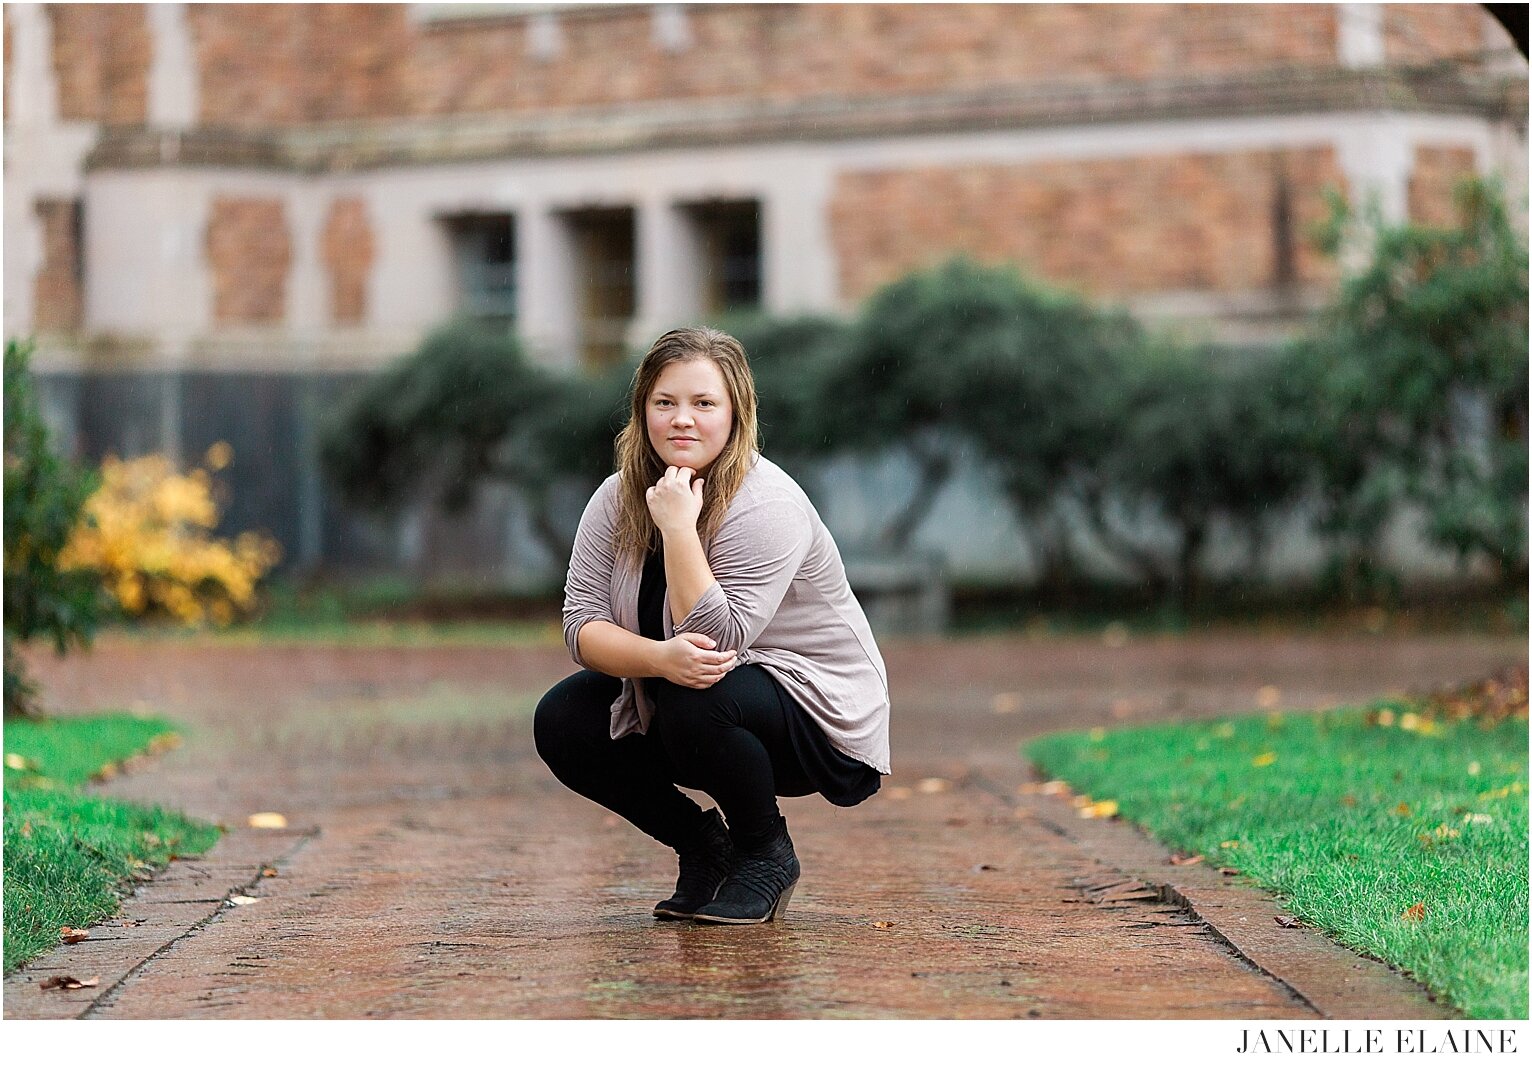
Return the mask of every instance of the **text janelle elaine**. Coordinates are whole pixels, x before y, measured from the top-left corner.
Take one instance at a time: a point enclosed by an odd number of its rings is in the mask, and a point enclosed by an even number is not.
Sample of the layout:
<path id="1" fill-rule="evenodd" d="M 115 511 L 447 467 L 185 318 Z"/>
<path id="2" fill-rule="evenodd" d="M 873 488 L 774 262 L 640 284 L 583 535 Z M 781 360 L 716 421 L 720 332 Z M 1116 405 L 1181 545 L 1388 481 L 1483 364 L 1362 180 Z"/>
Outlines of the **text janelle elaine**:
<path id="1" fill-rule="evenodd" d="M 1389 1052 L 1403 1054 L 1514 1054 L 1517 1049 L 1515 1029 L 1449 1027 L 1440 1029 L 1410 1028 L 1324 1029 L 1308 1028 L 1244 1029 L 1236 1051 L 1243 1054 L 1371 1054 Z"/>

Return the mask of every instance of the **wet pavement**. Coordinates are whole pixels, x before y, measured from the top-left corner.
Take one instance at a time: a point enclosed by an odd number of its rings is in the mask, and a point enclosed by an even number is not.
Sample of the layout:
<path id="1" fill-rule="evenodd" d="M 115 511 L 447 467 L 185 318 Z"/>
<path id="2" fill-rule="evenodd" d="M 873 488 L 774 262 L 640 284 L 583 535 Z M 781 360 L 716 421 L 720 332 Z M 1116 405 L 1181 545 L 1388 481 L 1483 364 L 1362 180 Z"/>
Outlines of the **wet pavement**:
<path id="1" fill-rule="evenodd" d="M 1312 930 L 1287 930 L 1276 950 L 1233 929 L 1271 902 L 1252 889 L 1218 886 L 1206 903 L 1157 889 L 1158 849 L 1126 826 L 1074 828 L 1063 800 L 1018 794 L 1030 771 L 1017 752 L 1024 739 L 1050 730 L 1336 704 L 1466 680 L 1527 659 L 1523 638 L 1278 636 L 1103 640 L 987 638 L 958 642 L 885 641 L 894 699 L 893 773 L 873 800 L 845 811 L 816 798 L 783 799 L 804 873 L 784 923 L 725 928 L 654 921 L 648 910 L 673 887 L 674 854 L 556 783 L 531 748 L 530 713 L 542 691 L 573 669 L 561 648 L 247 648 L 105 641 L 91 654 L 37 661 L 50 700 L 62 709 L 141 708 L 186 724 L 185 745 L 100 791 L 136 801 L 168 803 L 234 830 L 205 859 L 177 862 L 85 943 L 61 948 L 5 980 L 5 1015 L 123 1018 L 1205 1018 L 1424 1017 L 1441 1012 L 1406 980 L 1336 948 Z M 103 973 L 97 989 L 43 993 L 36 985 L 51 973 Z M 289 828 L 273 832 L 245 828 L 254 811 L 281 811 Z M 231 907 L 233 892 L 256 901 Z"/>

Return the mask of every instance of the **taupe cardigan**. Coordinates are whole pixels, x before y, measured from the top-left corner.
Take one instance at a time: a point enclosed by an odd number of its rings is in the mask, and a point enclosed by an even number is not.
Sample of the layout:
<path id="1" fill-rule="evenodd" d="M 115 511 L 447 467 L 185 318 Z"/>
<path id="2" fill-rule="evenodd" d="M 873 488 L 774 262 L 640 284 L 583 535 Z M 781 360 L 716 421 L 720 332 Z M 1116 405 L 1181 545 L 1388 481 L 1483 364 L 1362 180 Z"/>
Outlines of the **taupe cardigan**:
<path id="1" fill-rule="evenodd" d="M 738 650 L 740 664 L 758 663 L 769 671 L 823 729 L 834 748 L 886 774 L 890 772 L 888 729 L 890 707 L 886 668 L 863 611 L 850 589 L 838 549 L 806 494 L 780 466 L 757 454 L 705 555 L 715 579 L 678 627 L 672 625 L 668 595 L 661 611 L 666 640 L 678 632 L 699 632 L 716 640 L 718 650 Z M 615 534 L 620 504 L 619 473 L 605 479 L 585 509 L 576 536 L 566 585 L 563 618 L 565 639 L 575 663 L 588 667 L 579 654 L 578 633 L 583 623 L 601 619 L 638 634 L 637 603 L 643 565 L 616 561 Z M 611 737 L 647 731 L 654 709 L 641 681 L 623 678 L 621 693 L 611 707 Z"/>

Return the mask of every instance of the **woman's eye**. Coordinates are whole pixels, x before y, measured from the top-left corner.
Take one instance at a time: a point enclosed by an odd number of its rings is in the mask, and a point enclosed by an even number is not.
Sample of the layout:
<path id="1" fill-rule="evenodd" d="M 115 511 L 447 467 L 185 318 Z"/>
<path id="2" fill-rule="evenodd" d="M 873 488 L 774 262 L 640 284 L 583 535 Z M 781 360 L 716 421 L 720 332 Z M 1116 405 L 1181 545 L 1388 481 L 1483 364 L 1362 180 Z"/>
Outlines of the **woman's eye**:
<path id="1" fill-rule="evenodd" d="M 699 406 L 703 406 L 708 407 L 713 406 L 713 402 L 708 400 L 699 401 Z"/>

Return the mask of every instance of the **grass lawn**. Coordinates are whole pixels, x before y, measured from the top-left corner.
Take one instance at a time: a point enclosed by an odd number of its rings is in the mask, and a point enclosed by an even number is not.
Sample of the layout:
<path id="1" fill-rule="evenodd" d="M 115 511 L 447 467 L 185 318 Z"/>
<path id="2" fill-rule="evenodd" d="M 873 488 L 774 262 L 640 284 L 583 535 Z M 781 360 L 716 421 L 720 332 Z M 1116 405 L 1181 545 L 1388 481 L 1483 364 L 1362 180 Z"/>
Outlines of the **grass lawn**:
<path id="1" fill-rule="evenodd" d="M 1280 897 L 1291 913 L 1346 945 L 1404 970 L 1472 1018 L 1528 1018 L 1528 723 L 1523 717 L 1497 721 L 1423 717 L 1405 700 L 1384 700 L 1366 707 L 1046 736 L 1026 745 L 1026 754 L 1049 774 L 1094 801 L 1116 801 L 1121 816 L 1141 825 L 1170 846 L 1239 872 Z"/>
<path id="2" fill-rule="evenodd" d="M 80 928 L 99 923 L 118 911 L 120 898 L 136 876 L 167 863 L 172 856 L 199 854 L 218 840 L 217 828 L 158 808 L 146 808 L 81 793 L 80 789 L 96 774 L 136 754 L 165 744 L 175 736 L 169 722 L 126 715 L 101 716 L 6 722 L 4 729 L 4 972 L 59 944 L 61 926 Z"/>

